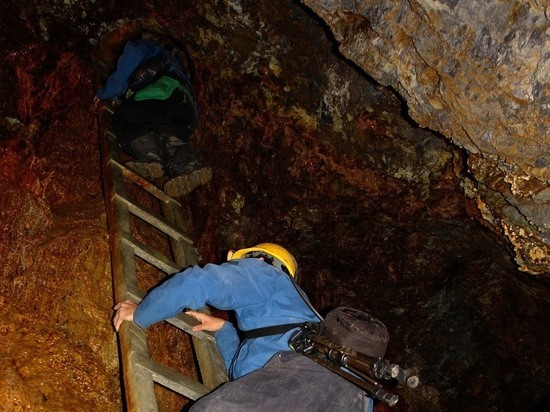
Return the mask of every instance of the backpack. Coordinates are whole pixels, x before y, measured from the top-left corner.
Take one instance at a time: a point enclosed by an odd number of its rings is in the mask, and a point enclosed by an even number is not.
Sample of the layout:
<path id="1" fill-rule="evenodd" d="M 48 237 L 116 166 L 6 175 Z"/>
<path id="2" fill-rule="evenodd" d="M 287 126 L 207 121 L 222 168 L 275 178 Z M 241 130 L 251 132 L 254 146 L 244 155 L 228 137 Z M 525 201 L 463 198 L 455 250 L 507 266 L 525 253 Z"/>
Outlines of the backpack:
<path id="1" fill-rule="evenodd" d="M 333 342 L 374 358 L 383 358 L 385 354 L 389 340 L 389 333 L 386 326 L 378 319 L 367 313 L 352 308 L 344 307 L 340 307 L 331 311 L 321 323 L 318 334 L 323 337 Z"/>
<path id="2" fill-rule="evenodd" d="M 155 56 L 144 61 L 133 71 L 128 80 L 129 89 L 136 92 L 157 81 L 162 76 L 168 72 L 171 66 L 170 56 L 169 52 L 165 50 Z"/>

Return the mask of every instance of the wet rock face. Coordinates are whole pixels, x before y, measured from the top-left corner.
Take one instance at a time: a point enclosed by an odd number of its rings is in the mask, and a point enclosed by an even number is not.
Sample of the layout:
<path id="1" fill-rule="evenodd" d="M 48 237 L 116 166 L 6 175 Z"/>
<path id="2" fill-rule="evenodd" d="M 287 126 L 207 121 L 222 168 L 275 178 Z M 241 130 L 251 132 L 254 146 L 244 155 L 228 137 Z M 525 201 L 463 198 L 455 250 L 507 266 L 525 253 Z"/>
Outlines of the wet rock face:
<path id="1" fill-rule="evenodd" d="M 99 170 L 95 123 L 89 98 L 92 72 L 74 51 L 62 50 L 34 38 L 17 50 L 3 50 L 6 57 L 1 83 L 11 87 L 3 89 L 2 100 L 5 104 L 0 125 L 0 254 L 3 261 L 0 278 L 0 332 L 2 343 L 0 350 L 0 409 L 13 411 L 32 410 L 40 411 L 97 409 L 118 410 L 121 405 L 115 339 L 107 319 L 112 305 L 108 242 L 98 174 Z"/>
<path id="2" fill-rule="evenodd" d="M 471 178 L 464 178 L 465 193 L 477 202 L 483 218 L 499 232 L 506 236 L 515 251 L 515 257 L 520 269 L 533 274 L 547 274 L 550 266 L 550 148 L 550 73 L 548 4 L 539 2 L 511 1 L 469 2 L 416 0 L 395 2 L 368 0 L 357 2 L 304 0 L 303 2 L 325 21 L 334 35 L 343 55 L 355 62 L 377 81 L 393 88 L 406 100 L 410 115 L 419 125 L 439 132 L 473 156 L 467 157 Z"/>

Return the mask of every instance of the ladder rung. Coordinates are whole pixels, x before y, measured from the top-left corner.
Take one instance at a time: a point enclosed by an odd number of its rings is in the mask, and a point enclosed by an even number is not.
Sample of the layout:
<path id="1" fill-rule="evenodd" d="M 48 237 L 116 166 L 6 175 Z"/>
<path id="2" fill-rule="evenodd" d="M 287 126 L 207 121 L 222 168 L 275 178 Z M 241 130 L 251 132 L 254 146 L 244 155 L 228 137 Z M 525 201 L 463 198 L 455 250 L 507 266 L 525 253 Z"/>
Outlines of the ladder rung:
<path id="1" fill-rule="evenodd" d="M 140 357 L 139 363 L 153 374 L 153 380 L 157 383 L 172 390 L 189 399 L 195 400 L 211 391 L 211 389 L 193 379 L 182 374 L 171 368 L 165 366 L 146 357 Z"/>
<path id="2" fill-rule="evenodd" d="M 215 337 L 209 332 L 203 332 L 201 331 L 197 332 L 192 330 L 192 327 L 198 324 L 198 321 L 188 315 L 182 313 L 175 317 L 166 320 L 167 322 L 181 330 L 191 335 L 204 340 L 205 339 L 215 343 Z"/>
<path id="3" fill-rule="evenodd" d="M 182 269 L 173 261 L 158 251 L 146 245 L 134 238 L 123 238 L 124 242 L 130 246 L 133 250 L 135 254 L 164 272 L 168 274 L 172 274 L 176 273 Z"/>
<path id="4" fill-rule="evenodd" d="M 198 331 L 193 331 L 192 327 L 200 323 L 196 319 L 184 313 L 182 313 L 174 317 L 167 319 L 166 318 L 166 322 L 188 334 L 203 340 L 206 340 L 215 343 L 215 339 L 212 332 Z M 128 288 L 127 293 L 128 293 L 127 298 L 131 300 L 136 303 L 139 303 L 145 296 L 145 292 L 140 289 L 134 288 Z"/>
<path id="5" fill-rule="evenodd" d="M 163 191 L 161 190 L 151 182 L 145 179 L 141 176 L 132 170 L 127 167 L 119 160 L 112 158 L 110 161 L 111 165 L 116 167 L 122 172 L 125 177 L 142 188 L 161 201 L 167 203 L 174 204 L 181 207 L 181 203 L 175 199 L 169 196 Z"/>
<path id="6" fill-rule="evenodd" d="M 137 216 L 156 228 L 175 239 L 182 240 L 190 244 L 193 244 L 192 240 L 177 227 L 170 223 L 153 211 L 143 206 L 138 205 L 133 202 L 127 197 L 118 192 L 116 196 L 119 201 L 126 203 L 130 212 Z"/>

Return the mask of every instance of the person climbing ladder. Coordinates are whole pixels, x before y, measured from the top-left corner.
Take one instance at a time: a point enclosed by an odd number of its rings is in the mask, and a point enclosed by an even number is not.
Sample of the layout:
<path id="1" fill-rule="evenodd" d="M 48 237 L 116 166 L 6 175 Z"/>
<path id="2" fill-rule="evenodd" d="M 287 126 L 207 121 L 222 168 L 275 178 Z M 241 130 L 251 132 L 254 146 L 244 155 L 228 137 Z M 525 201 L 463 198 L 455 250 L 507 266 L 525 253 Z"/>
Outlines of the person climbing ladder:
<path id="1" fill-rule="evenodd" d="M 197 149 L 189 142 L 199 114 L 199 107 L 193 95 L 190 77 L 184 70 L 175 53 L 156 41 L 143 39 L 128 40 L 118 60 L 116 69 L 110 74 L 104 86 L 97 91 L 95 100 L 111 100 L 115 105 L 112 127 L 120 147 L 135 159 L 126 163 L 128 167 L 149 180 L 159 179 L 164 191 L 170 196 L 179 197 L 188 194 L 198 186 L 206 184 L 212 179 L 212 169 L 203 164 Z"/>

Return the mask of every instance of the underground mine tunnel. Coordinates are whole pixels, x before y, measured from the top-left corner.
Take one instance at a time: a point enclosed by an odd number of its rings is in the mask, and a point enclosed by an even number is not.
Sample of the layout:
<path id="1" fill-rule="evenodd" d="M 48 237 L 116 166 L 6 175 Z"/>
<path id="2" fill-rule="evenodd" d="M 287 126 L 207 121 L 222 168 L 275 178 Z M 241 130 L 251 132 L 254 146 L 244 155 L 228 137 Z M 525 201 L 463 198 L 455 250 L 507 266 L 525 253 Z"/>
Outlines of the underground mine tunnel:
<path id="1" fill-rule="evenodd" d="M 0 6 L 0 43 L 2 48 L 0 145 L 1 205 L 0 251 L 2 258 L 1 293 L 0 410 L 12 411 L 124 410 L 116 336 L 111 324 L 113 300 L 109 239 L 100 165 L 97 113 L 92 100 L 98 86 L 94 66 L 101 37 L 122 24 L 141 19 L 185 49 L 193 61 L 195 90 L 201 111 L 193 139 L 214 172 L 213 180 L 181 199 L 201 263 L 224 261 L 225 251 L 267 241 L 284 244 L 299 260 L 303 288 L 318 311 L 345 305 L 376 314 L 389 328 L 391 336 L 387 356 L 393 361 L 418 371 L 423 384 L 415 390 L 394 386 L 401 399 L 393 409 L 377 402 L 374 410 L 425 411 L 535 411 L 548 409 L 549 319 L 550 87 L 549 6 L 545 1 L 472 2 L 415 0 L 403 1 L 190 1 L 180 2 L 82 1 L 55 2 L 7 1 Z M 147 331 L 162 337 L 162 345 L 150 348 L 157 358 L 184 370 L 191 361 L 186 341 L 160 323 Z M 159 410 L 180 411 L 188 402 L 159 387 Z M 147 288 L 160 280 L 151 277 Z"/>

